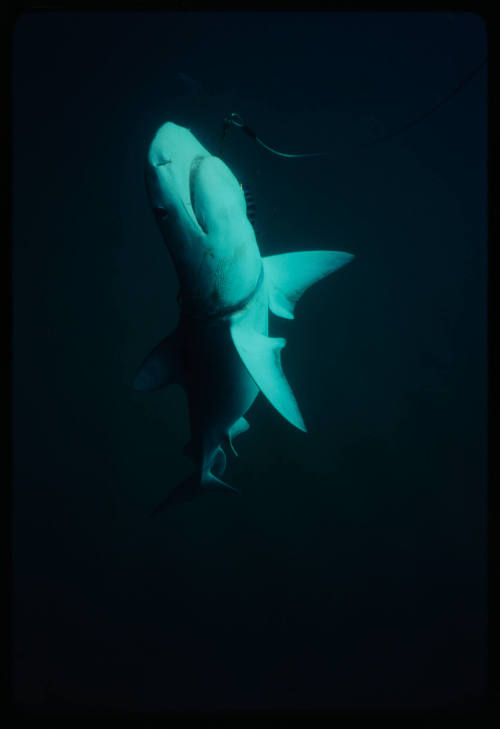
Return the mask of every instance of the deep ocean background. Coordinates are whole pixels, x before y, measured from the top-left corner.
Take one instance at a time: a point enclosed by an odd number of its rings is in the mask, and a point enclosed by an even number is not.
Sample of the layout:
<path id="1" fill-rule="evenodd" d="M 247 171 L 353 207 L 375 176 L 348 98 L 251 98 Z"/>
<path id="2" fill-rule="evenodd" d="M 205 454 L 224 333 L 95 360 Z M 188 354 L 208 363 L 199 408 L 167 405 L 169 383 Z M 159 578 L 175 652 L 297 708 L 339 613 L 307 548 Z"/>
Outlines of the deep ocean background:
<path id="1" fill-rule="evenodd" d="M 13 691 L 19 706 L 80 712 L 95 708 L 124 710 L 422 708 L 471 704 L 484 694 L 486 680 L 487 356 L 487 72 L 485 67 L 457 96 L 416 127 L 371 149 L 361 145 L 416 118 L 459 84 L 487 53 L 484 21 L 474 14 L 189 14 L 39 14 L 25 14 L 16 24 L 13 41 L 13 384 L 14 448 L 13 517 Z M 309 429 L 307 436 L 293 428 L 260 396 L 248 414 L 251 430 L 238 439 L 239 458 L 230 457 L 226 478 L 242 495 L 205 497 L 151 521 L 149 511 L 192 470 L 181 449 L 189 437 L 186 405 L 180 388 L 140 394 L 130 387 L 143 356 L 177 324 L 177 279 L 146 199 L 142 166 L 154 131 L 168 119 L 187 126 L 216 155 L 225 111 L 238 111 L 266 143 L 285 152 L 329 151 L 329 158 L 290 160 L 272 156 L 235 128 L 228 132 L 224 160 L 255 193 L 261 254 L 322 248 L 352 251 L 355 261 L 311 289 L 298 304 L 295 322 L 273 319 L 271 334 L 287 336 L 284 365 Z"/>

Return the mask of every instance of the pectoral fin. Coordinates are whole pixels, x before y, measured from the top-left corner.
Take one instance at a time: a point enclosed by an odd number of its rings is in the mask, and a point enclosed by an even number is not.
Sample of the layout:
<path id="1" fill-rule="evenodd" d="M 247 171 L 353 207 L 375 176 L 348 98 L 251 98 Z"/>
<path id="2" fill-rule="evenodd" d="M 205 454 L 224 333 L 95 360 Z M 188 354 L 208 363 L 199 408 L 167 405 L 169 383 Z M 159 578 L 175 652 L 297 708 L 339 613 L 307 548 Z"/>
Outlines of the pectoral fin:
<path id="1" fill-rule="evenodd" d="M 263 393 L 281 415 L 296 427 L 305 432 L 306 428 L 297 403 L 290 386 L 283 372 L 281 362 L 281 352 L 287 341 L 282 338 L 271 338 L 261 334 L 245 326 L 241 323 L 232 323 L 231 328 L 231 335 L 237 351 L 252 378 Z"/>
<path id="2" fill-rule="evenodd" d="M 351 254 L 338 251 L 306 251 L 270 256 L 263 258 L 265 277 L 268 282 L 269 296 L 269 307 L 274 314 L 283 318 L 293 319 L 295 305 L 304 292 L 312 285 L 349 262 L 355 257 Z"/>
<path id="3" fill-rule="evenodd" d="M 156 346 L 145 359 L 136 376 L 133 384 L 134 390 L 145 391 L 159 389 L 179 380 L 181 376 L 181 354 L 178 330 L 176 329 Z"/>

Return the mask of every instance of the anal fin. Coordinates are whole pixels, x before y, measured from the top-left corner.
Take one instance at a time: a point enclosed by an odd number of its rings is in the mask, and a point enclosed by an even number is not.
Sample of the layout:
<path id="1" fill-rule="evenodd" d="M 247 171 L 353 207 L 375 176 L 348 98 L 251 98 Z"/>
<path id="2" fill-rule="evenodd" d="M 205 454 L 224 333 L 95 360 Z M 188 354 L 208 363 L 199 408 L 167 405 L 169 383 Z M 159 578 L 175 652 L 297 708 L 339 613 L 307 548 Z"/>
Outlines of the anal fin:
<path id="1" fill-rule="evenodd" d="M 221 476 L 224 472 L 226 468 L 226 462 L 227 462 L 225 453 L 222 447 L 219 446 L 216 451 L 212 465 L 212 469 L 213 469 L 216 476 Z"/>
<path id="2" fill-rule="evenodd" d="M 226 469 L 227 461 L 225 453 L 222 447 L 219 445 L 213 453 L 211 460 L 210 468 L 214 470 L 214 473 L 218 476 L 222 475 Z M 183 448 L 183 454 L 194 463 L 197 464 L 197 456 L 192 441 L 189 441 Z"/>
<path id="3" fill-rule="evenodd" d="M 234 455 L 238 456 L 238 454 L 234 447 L 233 442 L 234 438 L 242 433 L 247 431 L 250 427 L 249 423 L 244 417 L 240 417 L 230 428 L 227 435 L 229 445 Z"/>
<path id="4" fill-rule="evenodd" d="M 217 491 L 229 493 L 239 494 L 238 490 L 226 483 L 209 472 L 205 473 L 201 479 L 199 472 L 195 472 L 178 486 L 169 492 L 166 498 L 157 505 L 150 515 L 152 517 L 156 516 L 165 511 L 182 504 L 193 500 L 199 496 Z"/>

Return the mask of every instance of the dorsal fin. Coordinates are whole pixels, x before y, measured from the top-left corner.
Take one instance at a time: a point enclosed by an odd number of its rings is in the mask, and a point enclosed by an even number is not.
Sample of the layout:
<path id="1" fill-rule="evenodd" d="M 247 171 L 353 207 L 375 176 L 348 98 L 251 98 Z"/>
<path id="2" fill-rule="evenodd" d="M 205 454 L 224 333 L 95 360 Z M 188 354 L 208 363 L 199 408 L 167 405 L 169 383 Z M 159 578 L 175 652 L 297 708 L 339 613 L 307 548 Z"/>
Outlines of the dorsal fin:
<path id="1" fill-rule="evenodd" d="M 283 372 L 281 362 L 281 352 L 287 341 L 282 338 L 271 338 L 259 333 L 239 322 L 232 322 L 231 327 L 231 335 L 237 351 L 248 371 L 262 392 L 283 417 L 300 430 L 307 432 L 304 422 L 297 403 L 290 386 Z"/>
<path id="2" fill-rule="evenodd" d="M 312 285 L 349 262 L 355 257 L 351 254 L 338 251 L 309 251 L 305 252 L 296 252 L 272 256 L 263 258 L 265 277 L 268 282 L 269 298 L 269 307 L 275 315 L 289 319 L 293 319 L 295 305 L 303 293 Z"/>

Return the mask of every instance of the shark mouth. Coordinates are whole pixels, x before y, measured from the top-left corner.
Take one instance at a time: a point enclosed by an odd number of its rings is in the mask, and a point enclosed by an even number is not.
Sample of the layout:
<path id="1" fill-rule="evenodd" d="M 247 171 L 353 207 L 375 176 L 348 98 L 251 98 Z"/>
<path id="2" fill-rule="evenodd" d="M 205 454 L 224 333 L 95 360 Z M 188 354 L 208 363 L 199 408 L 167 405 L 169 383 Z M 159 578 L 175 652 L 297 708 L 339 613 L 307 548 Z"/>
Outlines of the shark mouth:
<path id="1" fill-rule="evenodd" d="M 190 201 L 192 210 L 198 224 L 205 234 L 208 234 L 208 230 L 196 212 L 195 187 L 196 181 L 196 177 L 201 163 L 205 158 L 205 156 L 198 156 L 193 159 L 191 165 L 189 177 L 189 185 Z"/>

